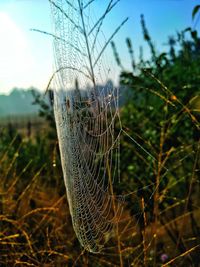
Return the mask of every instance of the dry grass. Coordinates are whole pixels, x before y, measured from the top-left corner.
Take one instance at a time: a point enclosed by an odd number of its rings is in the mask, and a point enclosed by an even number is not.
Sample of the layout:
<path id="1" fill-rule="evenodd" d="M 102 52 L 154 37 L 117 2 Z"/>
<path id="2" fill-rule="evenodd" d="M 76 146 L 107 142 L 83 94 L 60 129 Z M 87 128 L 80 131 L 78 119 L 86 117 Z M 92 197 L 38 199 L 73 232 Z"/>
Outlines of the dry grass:
<path id="1" fill-rule="evenodd" d="M 1 183 L 0 188 L 0 266 L 104 266 L 198 266 L 198 260 L 200 253 L 200 236 L 198 235 L 200 227 L 199 221 L 200 217 L 198 185 L 194 183 L 194 176 L 191 180 L 191 188 L 186 199 L 181 200 L 177 199 L 174 205 L 168 206 L 160 212 L 158 206 L 154 207 L 156 215 L 156 220 L 151 221 L 145 208 L 146 204 L 143 198 L 138 199 L 133 193 L 132 197 L 137 201 L 140 201 L 141 213 L 144 223 L 143 229 L 139 223 L 138 217 L 130 215 L 129 209 L 126 208 L 119 224 L 117 232 L 106 245 L 105 249 L 99 254 L 90 254 L 80 247 L 73 230 L 72 226 L 60 167 L 54 167 L 54 173 L 52 173 L 52 166 L 42 165 L 40 169 L 36 171 L 33 168 L 31 160 L 25 165 L 21 171 L 17 171 L 17 165 L 19 156 L 21 152 L 21 148 L 29 142 L 26 138 L 19 143 L 18 148 L 10 158 L 10 153 L 17 138 L 14 138 L 3 152 L 1 150 L 0 161 L 1 163 L 0 174 Z M 166 191 L 158 192 L 155 195 L 159 204 L 167 194 Z M 199 157 L 199 152 L 197 151 L 193 174 L 197 171 L 197 165 Z M 193 207 L 188 211 L 188 206 L 190 196 L 193 200 Z M 161 255 L 167 254 L 167 259 L 162 264 Z M 49 176 L 56 176 L 56 182 L 52 182 Z M 160 147 L 162 151 L 163 136 L 161 136 Z M 165 190 L 173 190 L 175 184 Z M 159 172 L 157 172 L 157 183 L 159 183 Z M 163 162 L 158 162 L 159 166 L 163 166 Z M 53 149 L 54 156 L 58 157 Z M 49 158 L 53 158 L 51 154 Z"/>

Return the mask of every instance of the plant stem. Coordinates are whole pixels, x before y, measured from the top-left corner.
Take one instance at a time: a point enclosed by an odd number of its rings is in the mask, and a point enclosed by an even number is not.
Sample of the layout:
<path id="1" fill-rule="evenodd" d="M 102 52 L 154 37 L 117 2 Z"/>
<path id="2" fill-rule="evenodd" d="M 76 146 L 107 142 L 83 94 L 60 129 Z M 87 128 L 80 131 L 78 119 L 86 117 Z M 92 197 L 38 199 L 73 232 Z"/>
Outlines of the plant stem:
<path id="1" fill-rule="evenodd" d="M 111 194 L 113 207 L 114 215 L 115 216 L 117 212 L 116 213 L 116 208 L 113 189 L 112 183 L 111 172 L 108 160 L 107 158 L 106 162 L 108 175 L 109 181 L 110 190 Z M 116 222 L 116 230 L 117 242 L 119 257 L 120 263 L 120 267 L 123 267 L 123 260 L 121 252 L 121 245 L 120 240 L 119 229 L 118 222 Z"/>
<path id="2" fill-rule="evenodd" d="M 82 23 L 83 31 L 84 39 L 85 37 L 86 46 L 88 57 L 90 68 L 90 73 L 94 88 L 96 87 L 96 84 L 94 72 L 92 61 L 90 47 L 89 48 L 89 43 L 86 30 L 85 25 L 85 23 L 83 13 L 83 6 L 81 4 L 80 0 L 78 0 L 80 12 L 81 19 Z"/>

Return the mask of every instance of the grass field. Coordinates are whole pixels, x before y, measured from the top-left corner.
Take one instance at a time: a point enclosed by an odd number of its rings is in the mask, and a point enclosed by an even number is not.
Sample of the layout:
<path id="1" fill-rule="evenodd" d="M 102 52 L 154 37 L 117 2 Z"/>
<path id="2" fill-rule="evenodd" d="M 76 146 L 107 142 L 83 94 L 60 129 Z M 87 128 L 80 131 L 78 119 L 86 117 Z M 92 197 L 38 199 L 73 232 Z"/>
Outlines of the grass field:
<path id="1" fill-rule="evenodd" d="M 132 201 L 139 201 L 140 209 L 140 216 L 130 214 L 129 205 L 125 206 L 124 213 L 119 224 L 119 233 L 117 237 L 114 232 L 111 239 L 101 253 L 96 255 L 86 252 L 79 244 L 73 230 L 66 197 L 59 157 L 57 141 L 49 137 L 48 124 L 43 119 L 32 125 L 32 133 L 27 136 L 27 130 L 23 123 L 17 130 L 13 128 L 12 136 L 9 136 L 11 130 L 4 124 L 1 128 L 0 171 L 1 180 L 0 193 L 0 260 L 1 266 L 120 266 L 120 264 L 124 266 L 199 266 L 200 245 L 200 231 L 199 184 L 192 180 L 186 199 L 175 199 L 174 203 L 159 211 L 157 215 L 159 219 L 152 221 L 148 214 L 148 210 L 144 210 L 144 198 L 133 194 Z M 193 176 L 197 170 L 196 162 L 194 162 Z M 140 224 L 142 220 L 144 224 L 142 228 Z M 177 185 L 171 185 L 172 189 Z M 118 242 L 120 242 L 120 252 L 119 249 Z M 169 264 L 165 265 L 168 260 Z"/>

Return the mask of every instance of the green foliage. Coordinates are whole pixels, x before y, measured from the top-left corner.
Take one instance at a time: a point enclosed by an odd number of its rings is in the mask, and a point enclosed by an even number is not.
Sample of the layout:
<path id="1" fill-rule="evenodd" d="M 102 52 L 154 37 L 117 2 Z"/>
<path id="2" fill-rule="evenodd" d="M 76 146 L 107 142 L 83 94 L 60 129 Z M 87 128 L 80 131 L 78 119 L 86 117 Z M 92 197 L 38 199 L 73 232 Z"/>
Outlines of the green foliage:
<path id="1" fill-rule="evenodd" d="M 198 13 L 200 9 L 200 5 L 196 5 L 193 10 L 192 15 L 192 19 L 194 19 L 197 14 Z"/>
<path id="2" fill-rule="evenodd" d="M 190 211 L 190 220 L 194 237 L 200 235 L 200 227 L 193 214 L 196 210 L 193 205 L 199 205 L 198 196 L 199 185 L 198 174 L 199 155 L 200 105 L 200 39 L 197 31 L 190 28 L 185 29 L 174 37 L 169 38 L 169 51 L 164 53 L 157 52 L 146 26 L 143 15 L 141 21 L 144 39 L 149 46 L 151 53 L 151 60 L 144 60 L 142 56 L 136 65 L 133 55 L 133 48 L 130 38 L 126 41 L 133 69 L 132 73 L 122 68 L 120 79 L 121 83 L 126 89 L 127 99 L 126 103 L 121 109 L 121 120 L 125 133 L 121 142 L 121 184 L 116 186 L 119 193 L 125 194 L 128 192 L 127 204 L 131 214 L 135 217 L 142 234 L 146 224 L 158 225 L 158 221 L 164 227 L 169 220 L 177 220 L 178 216 L 183 216 Z M 188 248 L 184 243 L 181 231 L 178 226 L 174 228 L 170 226 L 167 230 L 168 235 L 180 253 L 186 252 Z M 117 64 L 121 67 L 119 62 L 123 62 L 118 54 L 116 47 L 112 45 Z M 186 259 L 185 264 L 199 263 L 199 256 L 195 254 L 198 259 L 193 261 Z M 144 211 L 141 206 L 143 200 L 145 204 Z M 145 211 L 146 223 L 143 215 Z M 193 14 L 198 11 L 196 7 Z M 157 247 L 155 251 L 159 252 Z"/>
<path id="3" fill-rule="evenodd" d="M 174 219 L 178 216 L 177 210 L 181 209 L 185 212 L 194 212 L 192 207 L 197 200 L 197 193 L 199 180 L 197 175 L 199 160 L 200 100 L 200 39 L 197 32 L 189 28 L 177 34 L 176 38 L 171 36 L 168 43 L 169 51 L 164 53 L 158 53 L 152 41 L 144 20 L 144 16 L 140 16 L 144 39 L 149 46 L 151 53 L 151 60 L 144 60 L 142 57 L 136 65 L 133 59 L 133 50 L 131 40 L 127 38 L 127 45 L 133 67 L 133 72 L 122 70 L 120 78 L 122 85 L 126 87 L 127 101 L 125 105 L 121 108 L 121 119 L 123 127 L 126 133 L 122 138 L 121 147 L 121 184 L 117 187 L 119 193 L 134 192 L 128 196 L 128 206 L 132 214 L 138 220 L 138 224 L 142 232 L 144 228 L 144 219 L 142 215 L 141 203 L 141 199 L 144 199 L 146 214 L 149 223 L 158 221 L 164 225 L 169 219 L 167 210 L 171 210 Z M 187 250 L 183 242 L 177 239 L 180 234 L 178 229 L 168 228 L 169 235 L 181 253 Z M 192 217 L 191 221 L 195 222 L 192 226 L 192 230 L 195 235 L 200 233 L 200 228 Z M 119 66 L 121 61 L 120 57 L 115 46 L 113 45 L 116 61 Z M 192 14 L 195 15 L 198 10 L 197 7 Z"/>
<path id="4" fill-rule="evenodd" d="M 39 116 L 45 119 L 48 123 L 50 127 L 49 136 L 52 139 L 56 139 L 56 129 L 54 117 L 53 108 L 53 91 L 49 90 L 48 91 L 48 98 L 47 100 L 47 95 L 40 95 L 42 94 L 35 92 L 37 91 L 32 91 L 32 92 L 34 99 L 33 103 L 31 104 L 38 105 L 39 107 Z"/>
<path id="5" fill-rule="evenodd" d="M 127 104 L 121 108 L 122 121 L 129 131 L 131 136 L 136 134 L 151 143 L 149 148 L 152 154 L 156 156 L 154 150 L 159 150 L 159 138 L 162 127 L 168 128 L 167 139 L 165 145 L 166 149 L 172 147 L 176 148 L 181 144 L 188 143 L 192 144 L 198 140 L 199 120 L 199 112 L 194 110 L 193 100 L 199 97 L 200 89 L 200 72 L 199 68 L 200 60 L 200 38 L 186 39 L 184 31 L 178 35 L 177 40 L 174 39 L 174 42 L 169 42 L 170 49 L 168 53 L 155 54 L 155 49 L 149 41 L 151 40 L 148 33 L 143 18 L 142 23 L 144 34 L 144 38 L 149 44 L 152 54 L 152 60 L 143 61 L 143 68 L 139 68 L 136 75 L 132 72 L 122 71 L 121 76 L 121 84 L 126 86 L 128 90 Z M 130 40 L 127 40 L 128 50 L 132 46 Z M 141 60 L 136 66 L 141 66 Z M 174 46 L 180 47 L 178 51 Z"/>

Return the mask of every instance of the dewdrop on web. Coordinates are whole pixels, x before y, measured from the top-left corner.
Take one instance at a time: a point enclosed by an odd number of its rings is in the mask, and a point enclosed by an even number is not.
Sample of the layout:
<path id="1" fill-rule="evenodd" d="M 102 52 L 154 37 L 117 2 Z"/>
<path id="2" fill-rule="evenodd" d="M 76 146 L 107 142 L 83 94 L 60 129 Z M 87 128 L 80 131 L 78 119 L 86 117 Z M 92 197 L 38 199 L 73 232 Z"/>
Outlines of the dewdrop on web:
<path id="1" fill-rule="evenodd" d="M 127 20 L 126 18 L 106 41 L 102 31 L 102 25 L 106 16 L 118 2 L 110 1 L 105 8 L 104 14 L 97 18 L 95 17 L 92 7 L 93 1 L 85 1 L 81 0 L 73 1 L 50 0 L 54 32 L 55 72 L 51 79 L 54 88 L 54 110 L 64 178 L 72 221 L 75 232 L 79 241 L 84 248 L 91 252 L 99 252 L 112 235 L 113 229 L 120 219 L 123 208 L 123 199 L 120 197 L 114 197 L 112 186 L 114 181 L 119 180 L 119 146 L 121 130 L 116 134 L 115 127 L 116 121 L 120 126 L 120 120 L 118 106 L 118 89 L 109 81 L 113 76 L 112 68 L 107 62 L 106 51 L 107 47 L 112 39 Z"/>

